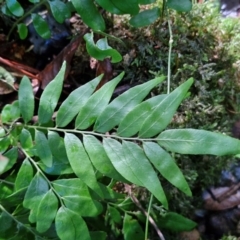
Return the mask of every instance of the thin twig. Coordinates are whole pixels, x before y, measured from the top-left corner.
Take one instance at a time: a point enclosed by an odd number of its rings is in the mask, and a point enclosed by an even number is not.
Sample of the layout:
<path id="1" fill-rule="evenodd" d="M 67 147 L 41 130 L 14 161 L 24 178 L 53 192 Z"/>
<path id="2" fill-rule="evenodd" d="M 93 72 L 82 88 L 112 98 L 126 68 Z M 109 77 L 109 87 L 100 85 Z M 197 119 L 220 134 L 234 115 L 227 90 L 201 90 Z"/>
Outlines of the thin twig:
<path id="1" fill-rule="evenodd" d="M 156 231 L 158 235 L 161 240 L 165 240 L 165 239 L 162 233 L 156 224 L 154 220 L 145 210 L 142 206 L 140 202 L 138 200 L 134 195 L 131 190 L 131 186 L 126 184 L 125 183 L 125 188 L 128 192 L 128 193 L 132 200 L 137 206 L 144 214 L 149 220 L 149 221 L 152 225 Z"/>

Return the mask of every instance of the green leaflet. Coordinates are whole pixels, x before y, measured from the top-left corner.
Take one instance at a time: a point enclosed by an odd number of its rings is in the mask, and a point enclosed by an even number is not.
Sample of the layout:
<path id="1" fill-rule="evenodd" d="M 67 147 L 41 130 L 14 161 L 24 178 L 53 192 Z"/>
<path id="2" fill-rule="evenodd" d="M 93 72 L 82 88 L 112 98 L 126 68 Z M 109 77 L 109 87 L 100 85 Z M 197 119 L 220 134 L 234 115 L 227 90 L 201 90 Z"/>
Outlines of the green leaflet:
<path id="1" fill-rule="evenodd" d="M 60 137 L 58 133 L 51 131 L 49 131 L 48 134 L 48 143 L 53 157 L 52 162 L 52 166 L 50 167 L 48 167 L 40 162 L 39 165 L 44 172 L 51 175 L 58 175 L 74 173 L 70 165 L 68 160 L 66 151 L 63 138 Z"/>
<path id="2" fill-rule="evenodd" d="M 26 38 L 28 34 L 28 29 L 26 25 L 27 24 L 21 23 L 17 25 L 17 27 L 20 39 L 22 40 Z"/>
<path id="3" fill-rule="evenodd" d="M 12 235 L 12 231 L 15 230 L 16 230 L 16 224 L 11 216 L 4 212 L 1 212 L 0 217 L 0 233 L 1 239 L 5 240 L 6 239 L 10 239 L 10 238 Z"/>
<path id="4" fill-rule="evenodd" d="M 137 220 L 132 218 L 131 216 L 125 213 L 123 224 L 123 228 L 124 240 L 131 240 L 136 239 L 141 240 L 145 239 L 144 233 L 141 227 L 141 226 Z"/>
<path id="5" fill-rule="evenodd" d="M 114 90 L 116 86 L 120 81 L 124 75 L 124 73 L 121 73 L 121 74 L 103 86 L 91 96 L 85 104 L 85 105 L 80 108 L 80 111 L 76 119 L 75 126 L 75 128 L 80 129 L 85 129 L 92 125 L 95 121 L 98 116 L 103 112 L 106 107 L 108 103 L 112 96 Z"/>
<path id="6" fill-rule="evenodd" d="M 21 81 L 19 88 L 18 94 L 19 104 L 20 111 L 22 116 L 25 123 L 29 122 L 32 118 L 34 113 L 34 98 L 33 89 L 30 80 L 25 76 L 24 76 Z"/>
<path id="7" fill-rule="evenodd" d="M 159 217 L 157 221 L 157 224 L 160 228 L 169 229 L 172 231 L 182 232 L 183 231 L 189 231 L 196 227 L 197 225 L 196 223 L 189 219 L 182 216 L 182 215 L 173 212 L 169 212 L 163 217 Z"/>
<path id="8" fill-rule="evenodd" d="M 182 1 L 176 0 L 168 0 L 166 3 L 168 8 L 171 8 L 179 12 L 187 12 L 191 10 L 192 8 L 192 2 L 189 0 L 180 0 Z"/>
<path id="9" fill-rule="evenodd" d="M 47 167 L 51 167 L 52 165 L 52 154 L 49 146 L 48 141 L 44 133 L 37 130 L 35 130 L 35 136 L 36 150 L 38 155 L 41 160 Z"/>
<path id="10" fill-rule="evenodd" d="M 68 158 L 71 166 L 75 174 L 88 186 L 96 192 L 99 196 L 103 197 L 103 195 L 96 179 L 95 173 L 91 162 L 80 140 L 74 135 L 69 133 L 65 133 L 65 135 L 64 140 Z"/>
<path id="11" fill-rule="evenodd" d="M 65 205 L 71 210 L 82 216 L 89 217 L 93 217 L 99 215 L 102 211 L 102 205 L 99 203 L 93 200 L 89 192 L 87 185 L 80 180 L 81 179 L 66 179 L 56 180 L 52 182 L 55 190 L 62 198 Z"/>
<path id="12" fill-rule="evenodd" d="M 9 147 L 11 145 L 11 141 L 9 136 L 7 136 L 3 138 L 0 138 L 0 152 L 2 153 L 6 151 Z"/>
<path id="13" fill-rule="evenodd" d="M 77 214 L 66 208 L 62 206 L 58 211 L 55 219 L 56 229 L 58 235 L 61 240 L 71 239 L 72 240 L 91 240 L 87 226 L 84 220 Z"/>
<path id="14" fill-rule="evenodd" d="M 9 159 L 5 157 L 0 153 L 0 174 L 2 174 L 4 172 L 7 165 L 9 161 Z"/>
<path id="15" fill-rule="evenodd" d="M 12 147 L 12 148 L 3 154 L 3 156 L 9 159 L 9 161 L 7 165 L 4 169 L 4 173 L 5 172 L 12 168 L 16 162 L 18 157 L 18 151 L 17 147 Z"/>
<path id="16" fill-rule="evenodd" d="M 102 74 L 91 81 L 78 88 L 72 92 L 71 93 L 68 97 L 61 105 L 58 111 L 56 119 L 56 123 L 57 127 L 64 127 L 73 120 L 74 117 L 79 113 L 80 109 L 84 106 L 86 102 L 94 91 L 97 86 L 102 78 L 103 76 Z"/>
<path id="17" fill-rule="evenodd" d="M 19 137 L 20 142 L 22 147 L 25 149 L 29 149 L 34 146 L 33 145 L 32 137 L 29 131 L 23 128 Z"/>
<path id="18" fill-rule="evenodd" d="M 114 207 L 112 207 L 108 205 L 108 211 L 111 218 L 115 223 L 120 224 L 122 223 L 122 217 L 119 211 Z"/>
<path id="19" fill-rule="evenodd" d="M 48 123 L 51 119 L 58 102 L 62 89 L 64 77 L 64 75 L 66 67 L 66 62 L 64 61 L 62 66 L 59 72 L 53 80 L 47 85 L 42 94 L 40 100 L 38 112 L 38 120 L 39 124 L 43 124 Z"/>
<path id="20" fill-rule="evenodd" d="M 37 220 L 37 213 L 38 207 L 42 199 L 49 189 L 48 183 L 42 175 L 41 175 L 38 171 L 32 180 L 28 188 L 24 198 L 23 205 L 26 208 L 30 209 L 29 221 L 32 223 L 36 222 Z"/>
<path id="21" fill-rule="evenodd" d="M 154 7 L 154 8 L 143 11 L 132 17 L 129 22 L 132 26 L 137 27 L 142 27 L 147 26 L 153 23 L 160 17 L 161 13 L 160 8 L 158 7 Z"/>
<path id="22" fill-rule="evenodd" d="M 41 37 L 45 39 L 49 39 L 51 36 L 51 34 L 48 24 L 45 19 L 40 16 L 40 15 L 33 13 L 32 12 L 31 16 L 33 24 L 34 27 L 36 31 Z"/>
<path id="23" fill-rule="evenodd" d="M 24 14 L 24 10 L 17 0 L 7 0 L 6 3 L 8 10 L 14 15 L 18 17 L 20 17 Z"/>
<path id="24" fill-rule="evenodd" d="M 171 121 L 178 107 L 183 100 L 185 98 L 188 91 L 193 82 L 193 78 L 191 78 L 185 82 L 168 95 L 168 96 L 155 107 L 148 116 L 143 123 L 139 133 L 139 137 L 143 138 L 147 138 L 155 136 L 157 134 L 167 127 L 167 126 Z"/>
<path id="25" fill-rule="evenodd" d="M 120 0 L 122 1 L 116 0 L 110 0 L 113 5 L 123 13 L 126 14 L 136 15 L 139 11 L 138 0 Z"/>
<path id="26" fill-rule="evenodd" d="M 231 155 L 229 154 L 235 155 L 240 153 L 240 141 L 237 139 L 218 133 L 211 132 L 203 130 L 189 129 L 174 129 L 172 130 L 167 130 L 163 132 L 157 137 L 159 145 L 165 148 L 166 150 L 183 154 L 210 154 L 220 156 L 227 155 Z"/>
<path id="27" fill-rule="evenodd" d="M 125 116 L 138 104 L 145 98 L 152 88 L 153 88 L 158 84 L 162 82 L 165 78 L 166 77 L 159 77 L 145 83 L 132 88 L 122 94 L 116 98 L 108 105 L 97 119 L 94 126 L 94 130 L 99 132 L 103 132 L 104 133 L 110 130 L 122 121 Z"/>
<path id="28" fill-rule="evenodd" d="M 104 199 L 109 200 L 113 200 L 117 198 L 118 199 L 123 199 L 125 198 L 125 194 L 118 193 L 114 191 L 109 187 L 107 187 L 103 184 L 99 183 L 100 186 L 104 196 Z M 99 198 L 98 196 L 99 200 L 102 200 Z M 95 199 L 97 199 L 96 197 Z"/>
<path id="29" fill-rule="evenodd" d="M 28 186 L 29 186 L 30 183 L 33 177 L 33 169 L 31 164 L 27 158 L 23 161 L 23 162 L 18 172 L 15 182 L 15 191 L 17 191 Z"/>
<path id="30" fill-rule="evenodd" d="M 9 122 L 14 121 L 21 116 L 20 115 L 19 101 L 15 101 L 11 104 L 6 104 L 2 110 L 1 115 L 1 119 L 2 123 L 6 123 Z"/>
<path id="31" fill-rule="evenodd" d="M 112 139 L 104 138 L 103 143 L 104 148 L 107 154 L 114 166 L 120 174 L 124 177 L 129 181 L 137 185 L 142 186 L 146 188 L 162 203 L 165 208 L 168 208 L 168 203 L 164 192 L 156 174 L 154 170 L 149 162 L 145 156 L 143 150 L 136 144 L 131 142 L 123 141 L 122 145 L 117 141 Z"/>
<path id="32" fill-rule="evenodd" d="M 156 106 L 168 95 L 164 94 L 163 95 L 159 95 L 151 98 L 143 102 L 136 106 L 133 110 L 128 113 L 120 123 L 118 128 L 117 133 L 119 136 L 128 137 L 132 136 L 137 133 L 140 129 L 142 125 L 145 120 L 151 113 L 155 107 Z"/>
<path id="33" fill-rule="evenodd" d="M 71 12 L 68 6 L 63 2 L 59 0 L 54 0 L 56 1 L 48 1 L 48 3 L 51 9 L 51 12 L 56 20 L 60 23 L 62 23 L 67 19 L 71 17 Z"/>
<path id="34" fill-rule="evenodd" d="M 192 196 L 191 191 L 181 171 L 178 167 L 171 155 L 162 149 L 157 143 L 151 142 L 145 142 L 144 141 L 143 146 L 145 153 L 148 158 L 152 163 L 156 169 L 160 172 L 163 177 L 169 181 L 169 182 L 189 196 Z"/>
<path id="35" fill-rule="evenodd" d="M 102 16 L 98 10 L 95 4 L 92 0 L 80 0 L 82 1 L 76 0 L 71 0 L 71 1 L 77 12 L 78 12 L 82 19 L 84 23 L 88 25 L 89 27 L 95 31 L 101 30 L 99 31 L 105 31 L 105 24 L 104 20 Z"/>
<path id="36" fill-rule="evenodd" d="M 139 5 L 140 4 L 144 4 L 143 5 L 145 4 L 149 4 L 154 3 L 157 1 L 155 0 L 138 0 Z"/>
<path id="37" fill-rule="evenodd" d="M 83 139 L 84 146 L 89 156 L 92 163 L 97 170 L 103 174 L 111 178 L 116 179 L 116 180 L 125 182 L 126 181 L 116 170 L 112 164 L 112 163 L 108 157 L 103 147 L 101 142 L 93 136 L 91 135 L 85 135 L 84 134 Z"/>
<path id="38" fill-rule="evenodd" d="M 96 0 L 97 3 L 104 9 L 111 13 L 116 14 L 124 14 L 124 13 L 114 6 L 114 5 L 111 1 L 101 0 Z"/>
<path id="39" fill-rule="evenodd" d="M 55 218 L 58 208 L 58 200 L 56 196 L 53 192 L 52 190 L 49 190 L 43 197 L 38 207 L 37 214 L 36 218 L 37 218 L 36 228 L 38 232 L 42 233 L 48 230 L 50 227 L 52 223 Z"/>

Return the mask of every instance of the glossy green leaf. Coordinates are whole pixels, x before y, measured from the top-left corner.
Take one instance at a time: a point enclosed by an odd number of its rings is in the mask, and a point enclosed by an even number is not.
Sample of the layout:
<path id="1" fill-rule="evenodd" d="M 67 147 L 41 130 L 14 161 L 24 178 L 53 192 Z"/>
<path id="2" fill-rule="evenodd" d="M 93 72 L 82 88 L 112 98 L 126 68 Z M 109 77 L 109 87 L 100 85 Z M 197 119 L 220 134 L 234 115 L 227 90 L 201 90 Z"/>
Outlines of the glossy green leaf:
<path id="1" fill-rule="evenodd" d="M 82 19 L 84 23 L 88 25 L 89 27 L 95 31 L 99 30 L 101 31 L 105 31 L 105 24 L 104 20 L 102 16 L 98 10 L 95 4 L 92 0 L 80 0 L 82 1 L 76 0 L 71 0 L 71 1 L 77 12 L 78 12 Z"/>
<path id="2" fill-rule="evenodd" d="M 167 126 L 171 121 L 178 107 L 183 100 L 186 96 L 187 93 L 193 82 L 193 78 L 191 78 L 177 88 L 172 92 L 162 101 L 156 106 L 148 117 L 144 121 L 139 133 L 139 137 L 143 138 L 147 138 L 155 136 L 157 134 L 167 127 Z"/>
<path id="3" fill-rule="evenodd" d="M 52 165 L 52 154 L 49 146 L 48 141 L 44 133 L 40 131 L 36 130 L 35 131 L 35 141 L 37 153 L 42 162 L 48 167 L 51 167 Z"/>
<path id="4" fill-rule="evenodd" d="M 51 34 L 48 24 L 44 18 L 43 18 L 39 15 L 35 13 L 32 13 L 31 16 L 33 25 L 37 33 L 44 39 L 49 39 L 51 36 Z"/>
<path id="5" fill-rule="evenodd" d="M 124 240 L 134 240 L 132 239 L 144 240 L 145 238 L 144 233 L 141 227 L 141 226 L 137 220 L 132 218 L 130 215 L 126 214 L 125 213 L 123 224 L 123 228 Z"/>
<path id="6" fill-rule="evenodd" d="M 167 7 L 175 10 L 179 12 L 187 12 L 191 10 L 192 8 L 192 1 L 190 0 L 180 0 L 182 1 L 176 0 L 167 0 L 166 5 L 167 3 Z"/>
<path id="7" fill-rule="evenodd" d="M 24 10 L 21 5 L 17 0 L 6 0 L 6 4 L 9 11 L 14 15 L 18 17 L 20 17 L 24 14 Z"/>
<path id="8" fill-rule="evenodd" d="M 84 146 L 88 154 L 93 165 L 98 171 L 107 176 L 116 180 L 124 182 L 126 181 L 116 170 L 112 164 L 105 151 L 102 144 L 98 139 L 91 135 L 85 135 L 84 134 L 83 139 Z"/>
<path id="9" fill-rule="evenodd" d="M 22 40 L 26 38 L 28 34 L 28 29 L 26 25 L 27 24 L 21 23 L 17 25 L 17 27 L 20 39 Z"/>
<path id="10" fill-rule="evenodd" d="M 60 135 L 56 132 L 50 131 L 48 133 L 48 143 L 53 156 L 57 159 L 64 161 L 64 160 L 68 162 L 67 157 L 67 155 L 65 147 L 63 138 L 59 136 Z"/>
<path id="11" fill-rule="evenodd" d="M 129 137 L 135 135 L 140 129 L 142 125 L 146 118 L 150 115 L 153 110 L 153 109 L 168 95 L 164 94 L 162 95 L 158 95 L 147 100 L 143 102 L 136 106 L 133 110 L 128 113 L 120 123 L 118 128 L 117 133 L 120 136 Z"/>
<path id="12" fill-rule="evenodd" d="M 66 67 L 66 62 L 64 62 L 59 72 L 53 80 L 47 85 L 42 94 L 40 100 L 38 112 L 38 120 L 40 124 L 48 123 L 51 119 L 58 102 L 62 89 L 64 78 L 65 71 Z"/>
<path id="13" fill-rule="evenodd" d="M 18 172 L 15 182 L 15 191 L 17 191 L 28 186 L 29 186 L 30 183 L 33 177 L 33 168 L 31 164 L 27 158 L 23 161 L 23 162 Z"/>
<path id="14" fill-rule="evenodd" d="M 39 161 L 39 166 L 42 170 L 43 171 L 47 174 L 51 175 L 55 175 L 72 174 L 73 172 L 73 171 L 67 159 L 68 158 L 64 159 L 63 158 L 59 159 L 53 156 L 52 162 L 52 166 L 50 167 L 48 167 L 44 164 L 40 162 Z"/>
<path id="15" fill-rule="evenodd" d="M 161 228 L 170 229 L 168 230 L 181 232 L 184 231 L 189 231 L 193 229 L 197 226 L 197 224 L 191 220 L 182 216 L 182 215 L 173 212 L 169 212 L 163 217 L 159 217 L 157 221 L 157 225 Z"/>
<path id="16" fill-rule="evenodd" d="M 9 160 L 8 164 L 7 165 L 4 169 L 4 173 L 5 172 L 12 168 L 16 162 L 18 157 L 18 151 L 17 147 L 12 147 L 12 148 L 3 154 L 3 156 L 7 157 Z"/>
<path id="17" fill-rule="evenodd" d="M 155 87 L 158 84 L 162 82 L 165 78 L 166 77 L 159 77 L 145 83 L 132 88 L 122 94 L 113 100 L 105 109 L 99 117 L 98 117 L 94 126 L 94 130 L 100 132 L 104 132 L 104 133 L 112 129 L 113 128 L 122 121 L 125 116 L 138 104 L 147 96 L 151 89 Z"/>
<path id="18" fill-rule="evenodd" d="M 159 7 L 154 7 L 154 8 L 143 11 L 132 17 L 129 22 L 132 26 L 137 27 L 142 27 L 147 26 L 153 23 L 161 16 L 161 12 Z"/>
<path id="19" fill-rule="evenodd" d="M 127 14 L 136 15 L 139 11 L 138 0 L 120 0 L 122 1 L 116 0 L 110 0 L 112 4 L 122 12 L 125 14 Z"/>
<path id="20" fill-rule="evenodd" d="M 77 136 L 74 135 L 69 133 L 65 133 L 64 141 L 65 143 L 68 158 L 71 166 L 75 174 L 88 186 L 95 191 L 98 195 L 102 197 L 103 196 L 100 188 L 96 179 L 94 169 L 90 160 L 84 148 L 82 143 Z"/>
<path id="21" fill-rule="evenodd" d="M 163 204 L 165 208 L 168 208 L 168 205 L 166 197 L 161 185 L 155 172 L 153 168 L 147 159 L 142 149 L 136 144 L 131 142 L 123 141 L 122 145 L 117 141 L 113 139 L 104 138 L 103 143 L 104 148 L 107 154 L 117 171 L 124 177 L 131 182 L 137 185 L 142 186 L 146 188 Z"/>
<path id="22" fill-rule="evenodd" d="M 48 230 L 50 227 L 57 213 L 58 207 L 58 200 L 56 196 L 53 192 L 52 190 L 49 190 L 44 196 L 41 201 L 38 207 L 37 216 L 36 230 L 41 233 L 42 233 Z"/>
<path id="23" fill-rule="evenodd" d="M 7 123 L 13 121 L 14 121 L 18 118 L 20 117 L 19 101 L 15 101 L 11 104 L 6 104 L 2 110 L 1 115 L 1 119 L 2 123 Z"/>
<path id="24" fill-rule="evenodd" d="M 161 148 L 157 143 L 151 142 L 144 142 L 143 147 L 146 155 L 151 162 L 154 166 L 161 174 L 164 178 L 168 180 L 169 182 L 189 196 L 192 196 L 192 194 L 187 182 L 186 182 L 185 178 L 175 162 L 171 155 Z"/>
<path id="25" fill-rule="evenodd" d="M 59 134 L 55 132 L 51 131 L 49 131 L 48 134 L 48 143 L 53 156 L 52 161 L 52 165 L 51 167 L 47 167 L 46 165 L 39 163 L 39 165 L 44 172 L 51 175 L 60 175 L 73 173 L 73 171 L 69 163 L 67 156 L 63 138 L 59 136 Z"/>
<path id="26" fill-rule="evenodd" d="M 102 78 L 103 76 L 102 74 L 91 81 L 78 88 L 72 92 L 71 93 L 68 97 L 61 105 L 58 111 L 56 119 L 56 125 L 59 127 L 64 127 L 73 120 L 74 117 L 79 113 L 80 109 L 84 106 L 86 102 L 94 91 L 97 86 Z"/>
<path id="27" fill-rule="evenodd" d="M 49 189 L 48 183 L 44 177 L 43 177 L 38 171 L 32 180 L 27 190 L 26 194 L 24 198 L 23 205 L 24 207 L 30 209 L 29 221 L 32 223 L 36 222 L 37 220 L 37 213 L 38 207 L 42 199 L 48 191 Z"/>
<path id="28" fill-rule="evenodd" d="M 89 232 L 86 224 L 82 218 L 81 217 L 81 216 L 62 206 L 58 211 L 56 217 L 55 222 L 57 234 L 61 240 L 71 239 L 72 240 L 91 240 Z"/>
<path id="29" fill-rule="evenodd" d="M 106 11 L 114 14 L 123 14 L 125 13 L 119 10 L 119 9 L 115 7 L 113 3 L 111 1 L 101 0 L 96 0 L 96 1 L 103 9 L 108 10 Z"/>
<path id="30" fill-rule="evenodd" d="M 166 150 L 183 154 L 208 154 L 220 156 L 227 155 L 235 155 L 240 153 L 240 140 L 225 135 L 204 130 L 190 129 L 174 129 L 172 130 L 167 130 L 163 132 L 157 137 L 159 145 L 165 148 Z"/>
<path id="31" fill-rule="evenodd" d="M 32 137 L 30 132 L 27 129 L 23 128 L 19 137 L 19 138 L 21 145 L 22 148 L 27 149 L 31 148 L 33 145 Z"/>
<path id="32" fill-rule="evenodd" d="M 112 96 L 114 90 L 116 86 L 120 81 L 125 73 L 122 73 L 115 78 L 107 83 L 94 93 L 80 110 L 80 111 L 76 119 L 75 126 L 75 128 L 80 129 L 85 129 L 92 125 L 95 121 L 98 116 L 102 113 L 106 107 Z"/>
<path id="33" fill-rule="evenodd" d="M 71 178 L 73 179 L 66 179 L 56 180 L 52 182 L 55 190 L 61 197 L 65 205 L 71 210 L 83 216 L 87 217 L 91 217 L 99 215 L 102 211 L 102 207 L 100 203 L 93 200 L 89 192 L 87 185 L 79 179 L 75 179 Z"/>
<path id="34" fill-rule="evenodd" d="M 111 62 L 114 63 L 120 62 L 122 60 L 122 56 L 121 55 L 117 50 L 112 48 L 109 46 L 106 38 L 104 39 L 100 39 L 95 45 L 94 39 L 93 32 L 89 33 L 87 33 L 84 35 L 84 39 L 86 42 L 86 47 L 87 51 L 91 57 L 93 57 L 98 60 L 102 61 L 106 58 L 109 57 L 111 58 Z"/>
<path id="35" fill-rule="evenodd" d="M 65 3 L 59 0 L 55 0 L 53 1 L 48 1 L 49 5 L 51 9 L 51 11 L 54 17 L 57 21 L 57 22 L 62 23 L 67 19 L 71 17 L 71 13 L 70 10 Z"/>
<path id="36" fill-rule="evenodd" d="M 116 170 L 107 155 L 105 151 L 101 142 L 95 137 L 91 135 L 85 135 L 84 134 L 83 139 L 84 146 L 88 154 L 93 165 L 98 171 L 107 176 L 114 179 L 124 182 L 126 181 Z"/>

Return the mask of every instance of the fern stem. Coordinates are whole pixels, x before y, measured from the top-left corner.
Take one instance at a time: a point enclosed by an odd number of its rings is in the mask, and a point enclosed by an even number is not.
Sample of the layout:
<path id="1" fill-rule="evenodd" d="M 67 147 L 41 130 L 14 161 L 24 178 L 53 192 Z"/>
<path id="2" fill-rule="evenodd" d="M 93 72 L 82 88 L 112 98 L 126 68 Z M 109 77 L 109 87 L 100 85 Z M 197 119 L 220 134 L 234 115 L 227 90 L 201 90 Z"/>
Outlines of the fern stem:
<path id="1" fill-rule="evenodd" d="M 44 178 L 47 182 L 49 186 L 51 189 L 59 199 L 61 206 L 65 206 L 63 201 L 61 197 L 52 186 L 51 180 L 50 182 L 49 180 L 45 175 L 41 169 L 39 167 L 35 161 L 28 155 L 26 151 L 23 151 L 25 150 L 21 148 L 21 149 L 26 156 L 34 166 L 37 170 Z"/>
<path id="2" fill-rule="evenodd" d="M 168 61 L 168 67 L 167 82 L 167 94 L 171 93 L 170 92 L 170 88 L 171 74 L 171 58 L 172 52 L 173 36 L 172 31 L 171 24 L 168 12 L 168 8 L 167 11 L 167 17 L 169 32 L 169 46 Z"/>
<path id="3" fill-rule="evenodd" d="M 37 129 L 41 130 L 54 131 L 66 133 L 67 131 L 67 133 L 84 134 L 97 136 L 102 137 L 108 137 L 122 140 L 139 141 L 157 141 L 161 139 L 144 138 L 134 137 L 122 137 L 115 135 L 111 135 L 104 133 L 99 133 L 92 131 L 83 131 L 75 129 L 61 129 L 56 127 L 52 127 L 34 126 L 22 124 L 24 126 L 22 127 Z"/>

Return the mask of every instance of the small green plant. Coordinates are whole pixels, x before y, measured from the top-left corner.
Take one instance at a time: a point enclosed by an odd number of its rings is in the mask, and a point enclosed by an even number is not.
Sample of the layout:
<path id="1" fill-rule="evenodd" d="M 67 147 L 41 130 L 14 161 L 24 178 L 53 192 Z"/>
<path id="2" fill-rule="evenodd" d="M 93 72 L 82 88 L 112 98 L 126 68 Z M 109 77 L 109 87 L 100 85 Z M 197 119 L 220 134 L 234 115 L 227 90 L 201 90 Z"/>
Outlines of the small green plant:
<path id="1" fill-rule="evenodd" d="M 219 156 L 240 153 L 240 141 L 225 135 L 202 130 L 188 129 L 166 129 L 181 102 L 188 96 L 188 92 L 194 80 L 189 79 L 169 94 L 160 95 L 144 100 L 151 90 L 163 81 L 166 77 L 159 77 L 132 88 L 110 102 L 115 87 L 123 77 L 123 73 L 106 84 L 100 90 L 94 91 L 102 76 L 96 78 L 72 92 L 62 104 L 56 109 L 62 89 L 65 67 L 65 62 L 54 80 L 47 85 L 40 99 L 39 108 L 35 108 L 32 87 L 28 78 L 24 77 L 21 82 L 17 101 L 4 107 L 1 113 L 1 135 L 0 142 L 2 179 L 0 181 L 0 234 L 3 239 L 9 239 L 13 237 L 28 239 L 36 238 L 42 239 L 106 239 L 107 235 L 114 233 L 115 237 L 123 235 L 125 239 L 147 239 L 148 231 L 148 222 L 144 215 L 137 214 L 128 207 L 135 195 L 116 193 L 112 188 L 118 180 L 126 185 L 133 184 L 147 190 L 146 197 L 152 199 L 154 195 L 154 205 L 150 204 L 147 219 L 151 216 L 151 209 L 153 205 L 161 214 L 153 216 L 159 228 L 165 228 L 177 231 L 182 230 L 189 230 L 197 226 L 194 222 L 168 210 L 168 201 L 158 177 L 159 173 L 174 186 L 191 197 L 191 191 L 181 171 L 176 164 L 172 153 L 189 154 L 210 154 Z M 146 220 L 145 234 L 142 229 L 140 219 Z M 37 117 L 33 116 L 37 111 Z"/>

